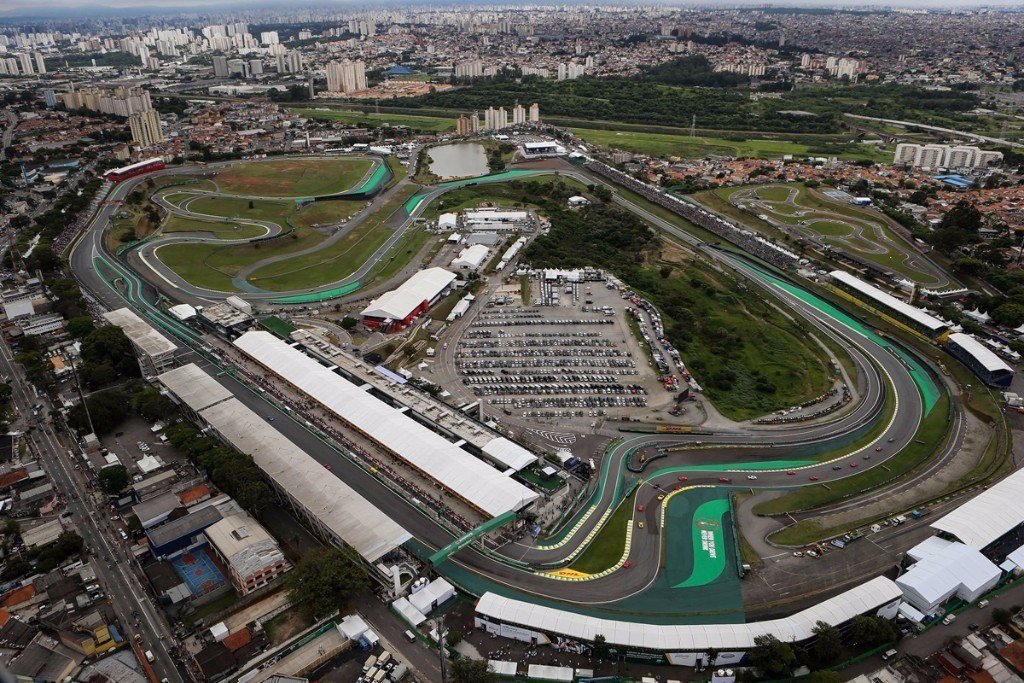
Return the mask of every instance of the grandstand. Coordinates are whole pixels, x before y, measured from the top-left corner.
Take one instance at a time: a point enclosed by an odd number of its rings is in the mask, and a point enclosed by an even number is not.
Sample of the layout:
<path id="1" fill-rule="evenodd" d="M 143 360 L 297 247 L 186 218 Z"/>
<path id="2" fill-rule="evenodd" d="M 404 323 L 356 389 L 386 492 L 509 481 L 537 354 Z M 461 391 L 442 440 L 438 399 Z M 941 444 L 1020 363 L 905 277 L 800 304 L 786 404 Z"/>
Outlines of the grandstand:
<path id="1" fill-rule="evenodd" d="M 855 302 L 900 327 L 930 340 L 943 340 L 950 330 L 948 324 L 940 319 L 844 271 L 835 270 L 828 274 L 833 290 L 846 298 Z"/>
<path id="2" fill-rule="evenodd" d="M 504 473 L 381 400 L 294 347 L 266 332 L 255 331 L 246 333 L 233 342 L 236 348 L 331 412 L 347 426 L 371 440 L 385 452 L 402 461 L 489 519 L 524 508 L 538 498 L 538 494 L 513 479 L 514 466 Z"/>
<path id="3" fill-rule="evenodd" d="M 962 333 L 950 334 L 944 347 L 947 352 L 962 362 L 987 385 L 1002 388 L 1009 388 L 1014 376 L 1014 370 L 991 350 L 972 336 Z"/>

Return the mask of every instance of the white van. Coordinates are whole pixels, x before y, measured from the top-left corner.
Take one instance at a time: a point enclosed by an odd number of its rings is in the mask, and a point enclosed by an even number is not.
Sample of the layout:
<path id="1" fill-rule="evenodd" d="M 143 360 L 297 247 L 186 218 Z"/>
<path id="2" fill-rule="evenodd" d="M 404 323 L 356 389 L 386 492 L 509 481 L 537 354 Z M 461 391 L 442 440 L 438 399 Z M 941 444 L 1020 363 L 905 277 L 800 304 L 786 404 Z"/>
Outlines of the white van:
<path id="1" fill-rule="evenodd" d="M 898 654 L 897 649 L 888 649 L 882 656 L 883 661 L 887 661 Z"/>
<path id="2" fill-rule="evenodd" d="M 950 613 L 946 615 L 942 621 L 942 625 L 947 625 L 953 622 L 956 618 L 955 614 Z"/>

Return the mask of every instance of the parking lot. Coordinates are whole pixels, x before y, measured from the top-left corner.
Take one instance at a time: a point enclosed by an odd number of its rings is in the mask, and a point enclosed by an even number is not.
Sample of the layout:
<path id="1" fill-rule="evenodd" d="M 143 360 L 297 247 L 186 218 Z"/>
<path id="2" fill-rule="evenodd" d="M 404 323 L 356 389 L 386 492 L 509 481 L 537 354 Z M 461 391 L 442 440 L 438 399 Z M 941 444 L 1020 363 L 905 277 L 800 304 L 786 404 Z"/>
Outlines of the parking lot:
<path id="1" fill-rule="evenodd" d="M 528 288 L 501 286 L 487 300 L 479 302 L 475 317 L 466 325 L 454 347 L 455 390 L 468 399 L 485 402 L 507 417 L 535 422 L 573 421 L 578 429 L 597 427 L 600 421 L 628 416 L 640 416 L 665 409 L 673 404 L 673 396 L 661 383 L 647 353 L 631 329 L 630 302 L 605 280 L 571 281 L 563 277 L 554 278 L 538 273 L 528 279 Z"/>

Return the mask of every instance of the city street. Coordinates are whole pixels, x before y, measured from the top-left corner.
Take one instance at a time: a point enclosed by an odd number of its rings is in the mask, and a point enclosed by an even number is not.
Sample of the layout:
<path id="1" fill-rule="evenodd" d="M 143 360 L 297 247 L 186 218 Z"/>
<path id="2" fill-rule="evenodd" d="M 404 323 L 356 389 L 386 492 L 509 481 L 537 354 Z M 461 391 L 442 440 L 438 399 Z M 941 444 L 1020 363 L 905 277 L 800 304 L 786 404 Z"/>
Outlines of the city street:
<path id="1" fill-rule="evenodd" d="M 111 532 L 109 537 L 104 531 L 113 529 L 106 521 L 106 510 L 93 503 L 84 476 L 74 469 L 69 450 L 55 433 L 50 423 L 44 418 L 40 418 L 34 430 L 25 432 L 29 447 L 41 460 L 57 491 L 67 502 L 67 508 L 92 557 L 92 565 L 125 632 L 124 637 L 132 643 L 133 634 L 140 633 L 142 638 L 141 648 L 135 648 L 138 656 L 142 650 L 151 650 L 156 658 L 151 665 L 157 680 L 184 681 L 167 646 L 174 644 L 171 632 L 163 617 L 152 604 L 142 588 L 145 579 L 133 572 L 134 564 L 126 545 Z M 0 371 L 9 377 L 13 389 L 12 404 L 23 420 L 32 413 L 32 405 L 43 403 L 43 416 L 51 409 L 46 397 L 37 397 L 18 366 L 14 362 L 6 343 L 0 343 Z M 144 658 L 139 657 L 144 669 L 146 665 Z M 18 429 L 21 425 L 12 425 L 12 429 Z"/>

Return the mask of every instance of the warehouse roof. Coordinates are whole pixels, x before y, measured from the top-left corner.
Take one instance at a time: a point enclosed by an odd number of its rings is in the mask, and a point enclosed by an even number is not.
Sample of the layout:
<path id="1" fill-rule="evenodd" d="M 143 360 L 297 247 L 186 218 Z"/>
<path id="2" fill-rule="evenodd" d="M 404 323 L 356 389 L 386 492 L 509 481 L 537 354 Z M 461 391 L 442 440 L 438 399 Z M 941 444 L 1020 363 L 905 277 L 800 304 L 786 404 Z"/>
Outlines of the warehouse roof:
<path id="1" fill-rule="evenodd" d="M 218 521 L 223 517 L 217 506 L 210 505 L 151 530 L 146 533 L 151 547 L 158 549 L 181 538 L 194 535 Z"/>
<path id="2" fill-rule="evenodd" d="M 262 470 L 326 528 L 369 562 L 373 563 L 411 538 L 410 534 L 336 476 L 325 476 L 325 469 L 305 452 L 235 398 L 205 409 L 202 413 L 203 419 L 238 450 L 249 455 Z"/>
<path id="3" fill-rule="evenodd" d="M 434 267 L 417 272 L 396 289 L 387 292 L 371 302 L 360 314 L 364 316 L 376 318 L 402 320 L 425 301 L 431 301 L 455 281 L 456 275 L 442 268 Z"/>
<path id="4" fill-rule="evenodd" d="M 609 645 L 640 648 L 657 651 L 703 651 L 713 647 L 720 650 L 745 650 L 754 647 L 754 637 L 771 633 L 783 642 L 799 642 L 811 638 L 816 623 L 821 620 L 831 625 L 841 624 L 859 615 L 871 613 L 901 597 L 901 591 L 891 579 L 878 577 L 789 617 L 772 620 L 740 624 L 671 625 L 628 622 L 589 616 L 487 593 L 477 602 L 476 613 L 497 621 L 591 642 L 597 635 L 603 635 Z"/>
<path id="5" fill-rule="evenodd" d="M 835 281 L 840 283 L 895 311 L 929 330 L 940 330 L 948 326 L 945 322 L 902 300 L 844 271 L 835 270 L 830 273 L 830 277 Z"/>
<path id="6" fill-rule="evenodd" d="M 513 480 L 430 429 L 339 376 L 310 357 L 267 332 L 255 331 L 241 335 L 234 343 L 236 347 L 298 388 L 359 430 L 478 509 L 493 517 L 511 510 L 518 510 L 538 497 L 535 492 Z"/>
<path id="7" fill-rule="evenodd" d="M 949 335 L 948 340 L 954 343 L 969 354 L 989 372 L 1004 371 L 1012 372 L 1014 370 L 990 349 L 979 341 L 970 335 L 962 333 L 954 333 Z"/>
<path id="8" fill-rule="evenodd" d="M 486 245 L 480 244 L 475 244 L 461 250 L 459 254 L 451 263 L 452 267 L 477 269 L 481 266 L 489 253 L 489 249 Z"/>
<path id="9" fill-rule="evenodd" d="M 110 323 L 121 328 L 129 339 L 149 356 L 157 356 L 164 353 L 174 352 L 178 347 L 161 334 L 129 308 L 125 307 L 104 313 L 104 318 Z"/>
<path id="10" fill-rule="evenodd" d="M 1024 522 L 1024 470 L 1018 470 L 929 525 L 933 528 L 950 534 L 969 546 L 981 550 Z"/>
<path id="11" fill-rule="evenodd" d="M 198 412 L 209 406 L 232 397 L 232 392 L 195 364 L 190 363 L 165 372 L 158 376 L 159 382 L 169 390 L 192 410 Z"/>

